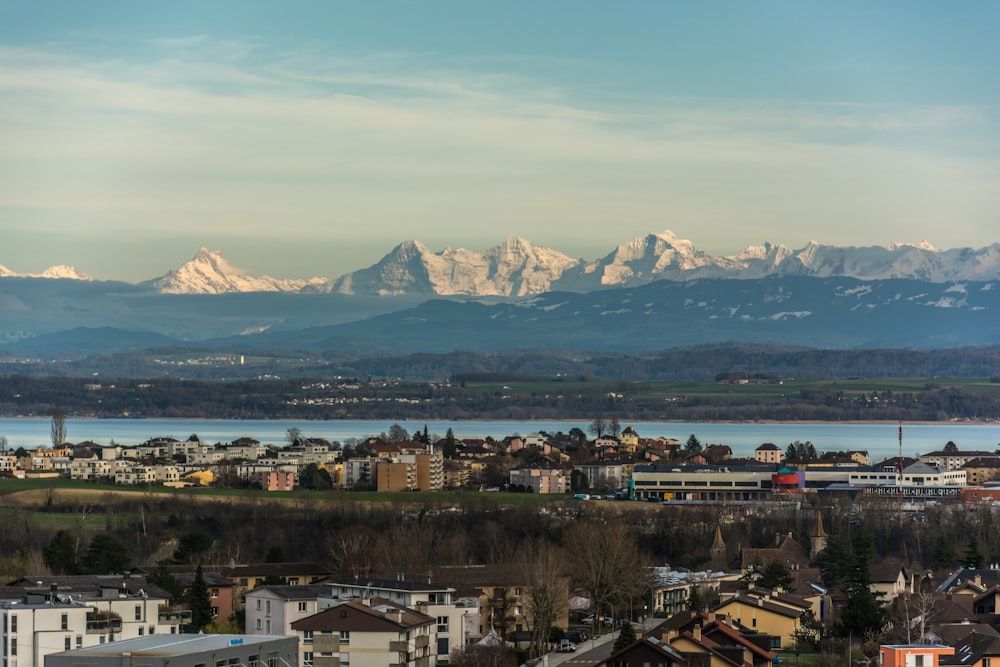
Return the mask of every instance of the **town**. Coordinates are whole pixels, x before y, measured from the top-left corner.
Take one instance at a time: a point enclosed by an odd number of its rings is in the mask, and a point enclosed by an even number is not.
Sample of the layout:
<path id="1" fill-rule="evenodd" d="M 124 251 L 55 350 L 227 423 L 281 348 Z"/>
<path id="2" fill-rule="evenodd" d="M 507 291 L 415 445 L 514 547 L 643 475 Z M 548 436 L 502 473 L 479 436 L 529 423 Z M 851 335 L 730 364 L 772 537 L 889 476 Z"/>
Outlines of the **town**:
<path id="1" fill-rule="evenodd" d="M 53 447 L 7 451 L 0 459 L 8 495 L 21 483 L 51 483 L 40 511 L 69 517 L 75 526 L 47 531 L 39 570 L 26 564 L 6 583 L 0 608 L 7 665 L 118 664 L 126 655 L 144 664 L 257 664 L 315 667 L 343 665 L 474 665 L 553 664 L 760 667 L 782 660 L 816 664 L 963 665 L 985 667 L 1000 654 L 996 609 L 1000 580 L 993 506 L 1000 495 L 1000 453 L 961 450 L 953 443 L 921 456 L 870 462 L 865 451 L 817 452 L 811 443 L 763 444 L 741 459 L 728 446 L 640 435 L 634 427 L 598 419 L 584 432 L 468 439 L 408 432 L 396 423 L 386 433 L 344 445 L 304 436 L 293 427 L 280 448 L 245 437 L 223 444 L 156 436 L 137 446 L 67 443 L 60 413 L 52 421 Z M 238 489 L 276 502 L 308 491 L 316 506 L 263 510 L 247 494 L 230 499 L 227 509 L 176 505 L 181 500 L 155 500 L 159 491 L 213 489 Z M 104 488 L 146 488 L 139 505 L 107 496 L 104 530 L 86 526 L 87 515 L 101 510 L 56 495 L 64 478 Z M 282 530 L 322 510 L 322 498 L 338 499 L 341 525 L 312 550 Z M 979 523 L 961 542 L 942 533 L 916 556 L 899 559 L 899 540 L 939 523 L 965 528 L 971 512 Z M 234 543 L 237 523 L 261 524 L 264 558 L 243 558 Z M 362 492 L 409 493 L 415 508 L 342 505 Z M 487 508 L 428 502 L 436 492 L 461 489 L 472 502 L 492 499 Z M 556 501 L 516 510 L 504 501 L 527 494 Z M 505 525 L 513 536 L 460 537 L 468 525 L 491 534 Z M 489 542 L 486 557 L 470 560 L 477 549 L 462 540 Z M 130 529 L 147 558 L 133 562 L 142 550 L 122 540 Z M 146 516 L 148 503 L 158 504 L 167 516 Z M 156 550 L 156 523 L 170 537 Z M 658 556 L 677 558 L 675 567 L 655 563 Z M 115 520 L 139 512 L 140 522 Z M 217 535 L 193 526 L 215 525 Z"/>

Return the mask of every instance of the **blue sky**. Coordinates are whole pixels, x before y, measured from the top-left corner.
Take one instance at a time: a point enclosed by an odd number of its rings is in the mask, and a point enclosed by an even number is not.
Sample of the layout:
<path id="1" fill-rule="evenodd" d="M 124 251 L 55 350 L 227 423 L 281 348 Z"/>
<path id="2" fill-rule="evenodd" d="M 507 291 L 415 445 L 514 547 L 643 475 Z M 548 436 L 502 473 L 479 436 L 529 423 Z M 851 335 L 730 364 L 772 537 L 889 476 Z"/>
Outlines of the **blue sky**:
<path id="1" fill-rule="evenodd" d="M 998 133 L 998 2 L 619 2 L 561 1 L 169 2 L 0 2 L 0 263 L 17 272 L 37 272 L 52 264 L 70 264 L 99 278 L 142 280 L 163 274 L 207 246 L 254 273 L 285 277 L 334 276 L 370 265 L 397 243 L 414 237 L 437 251 L 448 245 L 484 249 L 512 234 L 591 260 L 636 236 L 670 229 L 710 253 L 731 254 L 764 240 L 802 248 L 810 239 L 839 246 L 928 241 L 940 249 L 1000 242 L 1000 137 Z"/>

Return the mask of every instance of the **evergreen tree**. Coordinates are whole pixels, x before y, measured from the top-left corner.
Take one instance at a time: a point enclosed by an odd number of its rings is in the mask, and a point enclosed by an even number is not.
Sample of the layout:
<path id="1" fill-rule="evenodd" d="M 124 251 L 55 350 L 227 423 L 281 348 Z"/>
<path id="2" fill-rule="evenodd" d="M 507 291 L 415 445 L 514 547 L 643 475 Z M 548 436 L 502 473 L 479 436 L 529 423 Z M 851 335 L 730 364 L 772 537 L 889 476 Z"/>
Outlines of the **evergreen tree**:
<path id="1" fill-rule="evenodd" d="M 860 533 L 853 541 L 851 554 L 845 578 L 842 586 L 847 601 L 841 610 L 840 617 L 836 627 L 837 633 L 844 637 L 852 634 L 857 637 L 864 637 L 881 630 L 886 620 L 886 611 L 883 603 L 871 588 L 870 559 L 873 549 L 872 539 L 866 533 Z"/>
<path id="2" fill-rule="evenodd" d="M 621 649 L 630 645 L 635 642 L 637 638 L 634 627 L 632 626 L 631 622 L 623 622 L 618 636 L 615 640 L 612 652 L 616 652 Z"/>
<path id="3" fill-rule="evenodd" d="M 173 599 L 181 599 L 183 595 L 183 585 L 173 574 L 169 572 L 166 566 L 167 561 L 161 561 L 153 571 L 147 577 L 148 581 L 162 588 L 168 592 Z"/>
<path id="4" fill-rule="evenodd" d="M 981 568 L 984 562 L 984 558 L 979 548 L 977 536 L 973 535 L 970 538 L 963 555 L 962 562 L 963 566 L 968 569 L 977 569 Z"/>
<path id="5" fill-rule="evenodd" d="M 55 575 L 64 575 L 77 574 L 78 567 L 75 541 L 68 531 L 60 529 L 43 549 L 43 561 Z"/>
<path id="6" fill-rule="evenodd" d="M 935 542 L 932 555 L 932 567 L 935 569 L 942 569 L 949 568 L 955 563 L 955 554 L 951 544 L 942 536 L 938 536 Z"/>
<path id="7" fill-rule="evenodd" d="M 130 559 L 126 545 L 109 533 L 99 533 L 94 536 L 89 545 L 82 564 L 84 572 L 88 574 L 115 574 L 125 571 L 130 566 Z"/>
<path id="8" fill-rule="evenodd" d="M 201 564 L 198 564 L 195 577 L 187 594 L 187 601 L 191 614 L 191 632 L 199 632 L 213 620 L 214 616 L 211 605 L 211 600 L 207 584 L 205 580 Z"/>
<path id="9" fill-rule="evenodd" d="M 689 594 L 686 605 L 689 610 L 697 612 L 703 610 L 704 604 L 698 586 L 692 585 L 689 590 Z"/>
<path id="10" fill-rule="evenodd" d="M 701 454 L 702 448 L 700 441 L 695 434 L 691 434 L 685 444 L 685 450 L 688 455 Z"/>
<path id="11" fill-rule="evenodd" d="M 755 584 L 760 587 L 771 590 L 778 588 L 788 591 L 794 588 L 794 578 L 785 566 L 779 561 L 772 561 L 762 570 L 759 578 Z"/>

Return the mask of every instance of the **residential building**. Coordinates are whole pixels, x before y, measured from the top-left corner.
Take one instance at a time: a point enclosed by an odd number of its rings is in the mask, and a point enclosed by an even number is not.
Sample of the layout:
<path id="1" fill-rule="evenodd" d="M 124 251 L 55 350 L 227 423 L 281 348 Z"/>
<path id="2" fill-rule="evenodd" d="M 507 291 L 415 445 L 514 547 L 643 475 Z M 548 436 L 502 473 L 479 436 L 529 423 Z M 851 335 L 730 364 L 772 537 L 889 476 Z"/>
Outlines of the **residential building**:
<path id="1" fill-rule="evenodd" d="M 318 602 L 319 597 L 329 594 L 330 586 L 323 584 L 311 584 L 307 585 L 265 585 L 246 592 L 245 605 L 246 618 L 245 625 L 247 633 L 253 635 L 293 635 L 292 623 L 317 613 L 321 608 Z"/>
<path id="2" fill-rule="evenodd" d="M 766 464 L 780 464 L 784 458 L 784 452 L 773 443 L 764 443 L 755 449 L 754 458 L 758 462 Z"/>
<path id="3" fill-rule="evenodd" d="M 567 492 L 566 477 L 562 469 L 542 467 L 527 467 L 512 469 L 509 474 L 510 486 L 521 486 L 536 493 L 551 494 L 561 494 Z"/>
<path id="4" fill-rule="evenodd" d="M 485 636 L 492 630 L 505 637 L 513 633 L 530 630 L 530 619 L 525 612 L 529 607 L 527 601 L 531 591 L 524 568 L 516 564 L 441 566 L 435 571 L 435 579 L 456 589 L 458 595 L 463 598 L 478 597 L 479 620 L 478 635 Z M 552 625 L 565 629 L 569 626 L 569 578 L 563 577 L 558 581 L 559 587 L 560 613 Z"/>
<path id="5" fill-rule="evenodd" d="M 950 470 L 957 470 L 961 468 L 971 461 L 978 458 L 1000 458 L 1000 456 L 994 452 L 986 451 L 948 451 L 941 450 L 930 452 L 919 456 L 919 460 L 924 463 L 933 466 L 941 467 Z"/>
<path id="6" fill-rule="evenodd" d="M 351 580 L 339 579 L 326 582 L 329 588 L 327 597 L 322 597 L 317 601 L 321 610 L 348 600 L 378 598 L 399 604 L 435 618 L 437 622 L 436 635 L 436 651 L 438 660 L 447 661 L 451 651 L 479 639 L 479 596 L 470 596 L 459 599 L 455 588 L 427 582 L 402 579 L 385 579 L 365 578 Z"/>
<path id="7" fill-rule="evenodd" d="M 902 645 L 880 645 L 879 666 L 884 667 L 938 667 L 943 656 L 950 656 L 955 654 L 955 649 L 949 646 L 928 644 L 906 644 Z"/>
<path id="8" fill-rule="evenodd" d="M 245 595 L 248 591 L 273 581 L 280 581 L 287 585 L 293 586 L 313 584 L 330 575 L 329 569 L 316 563 L 305 562 L 301 563 L 256 563 L 235 565 L 221 569 L 220 574 L 229 578 L 235 584 L 234 597 L 236 603 L 242 607 Z"/>
<path id="9" fill-rule="evenodd" d="M 292 629 L 298 637 L 302 667 L 336 667 L 347 665 L 354 667 L 383 667 L 390 665 L 413 667 L 435 667 L 438 658 L 435 653 L 437 620 L 430 616 L 380 598 L 347 601 L 292 623 Z"/>
<path id="10" fill-rule="evenodd" d="M 645 636 L 632 644 L 622 648 L 604 660 L 595 664 L 594 667 L 650 667 L 654 664 L 658 667 L 686 667 L 690 664 L 685 656 L 666 643 L 653 636 Z"/>
<path id="11" fill-rule="evenodd" d="M 139 574 L 113 575 L 79 575 L 51 576 L 39 575 L 20 579 L 7 585 L 7 591 L 19 591 L 30 600 L 68 601 L 85 604 L 92 609 L 91 620 L 97 617 L 115 618 L 119 621 L 106 628 L 109 641 L 143 636 L 151 634 L 175 634 L 181 632 L 182 626 L 190 622 L 190 612 L 173 604 L 168 593 Z"/>

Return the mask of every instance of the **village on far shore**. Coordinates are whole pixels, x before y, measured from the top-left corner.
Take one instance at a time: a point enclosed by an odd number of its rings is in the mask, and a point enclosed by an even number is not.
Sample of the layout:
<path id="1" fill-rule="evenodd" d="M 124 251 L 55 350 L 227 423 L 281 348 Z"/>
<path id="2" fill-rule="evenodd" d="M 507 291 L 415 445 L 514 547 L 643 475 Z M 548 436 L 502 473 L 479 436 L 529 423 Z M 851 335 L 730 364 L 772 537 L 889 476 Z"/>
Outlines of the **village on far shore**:
<path id="1" fill-rule="evenodd" d="M 201 441 L 195 433 L 185 440 L 157 436 L 135 446 L 103 445 L 89 441 L 30 450 L 8 447 L 0 457 L 0 475 L 26 479 L 59 478 L 129 485 L 178 487 L 219 485 L 276 491 L 341 489 L 346 491 L 429 492 L 460 489 L 572 495 L 585 500 L 631 500 L 673 503 L 751 503 L 798 500 L 805 494 L 874 495 L 895 498 L 913 510 L 928 503 L 1000 501 L 1000 451 L 961 451 L 953 442 L 916 458 L 899 456 L 871 462 L 867 451 L 818 452 L 810 442 L 792 442 L 785 447 L 763 442 L 748 458 L 737 457 L 727 444 L 702 444 L 693 434 L 684 442 L 670 437 L 641 437 L 635 427 L 595 419 L 589 438 L 580 428 L 556 434 L 541 433 L 480 438 L 430 437 L 425 429 L 411 434 L 396 423 L 386 433 L 344 445 L 321 438 L 304 437 L 296 428 L 289 429 L 285 446 L 266 445 L 251 437 L 240 437 L 228 443 Z"/>

